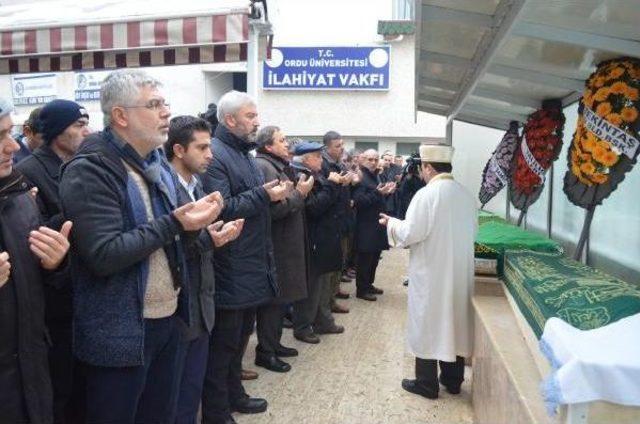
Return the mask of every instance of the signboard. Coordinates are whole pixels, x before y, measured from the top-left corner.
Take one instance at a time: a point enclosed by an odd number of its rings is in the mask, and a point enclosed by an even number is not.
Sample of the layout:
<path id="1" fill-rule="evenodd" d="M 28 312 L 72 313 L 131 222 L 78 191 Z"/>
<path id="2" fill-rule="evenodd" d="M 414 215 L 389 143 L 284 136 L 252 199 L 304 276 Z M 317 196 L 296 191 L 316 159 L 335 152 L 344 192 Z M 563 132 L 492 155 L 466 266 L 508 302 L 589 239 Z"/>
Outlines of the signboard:
<path id="1" fill-rule="evenodd" d="M 13 101 L 16 106 L 45 104 L 57 97 L 57 78 L 55 74 L 43 74 L 41 75 L 19 76 L 12 76 L 12 83 Z"/>
<path id="2" fill-rule="evenodd" d="M 272 49 L 272 56 L 270 60 L 265 62 L 263 69 L 263 89 L 270 90 L 389 90 L 390 46 L 376 46 L 374 47 L 278 47 Z"/>
<path id="3" fill-rule="evenodd" d="M 100 98 L 100 88 L 103 81 L 110 73 L 109 71 L 98 71 L 94 72 L 87 72 L 77 73 L 75 76 L 75 101 L 98 101 Z"/>

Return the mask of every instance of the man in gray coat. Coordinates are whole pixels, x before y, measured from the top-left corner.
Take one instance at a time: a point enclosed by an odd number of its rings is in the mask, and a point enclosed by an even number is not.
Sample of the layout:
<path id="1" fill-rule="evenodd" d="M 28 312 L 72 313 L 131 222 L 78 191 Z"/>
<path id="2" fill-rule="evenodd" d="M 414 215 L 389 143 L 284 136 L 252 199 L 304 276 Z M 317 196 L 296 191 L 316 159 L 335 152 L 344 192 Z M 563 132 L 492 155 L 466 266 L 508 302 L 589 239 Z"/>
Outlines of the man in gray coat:
<path id="1" fill-rule="evenodd" d="M 258 344 L 256 348 L 256 365 L 278 372 L 288 372 L 292 367 L 279 358 L 298 356 L 297 350 L 280 345 L 285 304 L 292 303 L 307 297 L 307 257 L 308 253 L 303 214 L 305 198 L 313 186 L 313 177 L 308 178 L 304 176 L 284 200 L 270 203 L 270 207 L 272 240 L 277 272 L 277 280 L 281 291 L 279 296 L 269 304 L 257 309 L 257 326 Z M 266 181 L 278 180 L 282 181 L 294 181 L 294 174 L 288 162 L 288 143 L 284 134 L 277 126 L 267 126 L 259 131 L 256 138 L 257 148 L 256 162 Z"/>

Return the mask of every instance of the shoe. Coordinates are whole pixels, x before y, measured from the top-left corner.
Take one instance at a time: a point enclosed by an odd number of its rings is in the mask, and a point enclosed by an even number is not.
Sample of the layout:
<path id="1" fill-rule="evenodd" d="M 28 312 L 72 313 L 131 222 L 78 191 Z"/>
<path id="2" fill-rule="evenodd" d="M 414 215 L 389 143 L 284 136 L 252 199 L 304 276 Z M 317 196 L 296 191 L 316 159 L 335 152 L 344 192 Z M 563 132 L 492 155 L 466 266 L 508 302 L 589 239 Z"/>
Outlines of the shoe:
<path id="1" fill-rule="evenodd" d="M 253 380 L 257 379 L 259 375 L 257 372 L 250 370 L 243 370 L 245 369 L 241 370 L 241 380 L 245 381 L 248 380 Z"/>
<path id="2" fill-rule="evenodd" d="M 376 295 L 382 295 L 384 292 L 384 290 L 378 288 L 372 285 L 369 290 L 370 293 Z"/>
<path id="3" fill-rule="evenodd" d="M 359 293 L 361 294 L 356 294 L 356 296 L 357 298 L 369 301 L 376 301 L 377 299 L 377 297 L 371 293 Z"/>
<path id="4" fill-rule="evenodd" d="M 247 395 L 230 403 L 231 411 L 236 412 L 247 414 L 254 414 L 266 412 L 268 404 L 266 400 L 261 398 L 252 398 Z"/>
<path id="5" fill-rule="evenodd" d="M 460 394 L 461 390 L 461 386 L 459 385 L 455 386 L 447 385 L 442 382 L 442 380 L 439 380 L 440 384 L 444 386 L 447 392 L 454 395 Z"/>
<path id="6" fill-rule="evenodd" d="M 340 305 L 336 303 L 331 308 L 332 313 L 336 313 L 343 314 L 349 313 L 349 309 L 347 307 Z"/>
<path id="7" fill-rule="evenodd" d="M 344 332 L 344 327 L 340 325 L 335 325 L 334 323 L 334 325 L 328 328 L 324 329 L 317 329 L 314 331 L 318 334 L 340 334 Z"/>
<path id="8" fill-rule="evenodd" d="M 299 355 L 298 350 L 280 345 L 277 347 L 275 352 L 276 356 L 281 357 L 295 357 Z"/>
<path id="9" fill-rule="evenodd" d="M 346 272 L 346 276 L 352 279 L 355 279 L 356 277 L 356 271 L 353 269 L 351 269 Z"/>
<path id="10" fill-rule="evenodd" d="M 348 299 L 350 298 L 350 294 L 346 292 L 338 291 L 335 295 L 336 298 L 341 299 Z"/>
<path id="11" fill-rule="evenodd" d="M 340 282 L 343 283 L 350 283 L 354 280 L 346 274 L 343 274 L 340 279 Z"/>
<path id="12" fill-rule="evenodd" d="M 314 333 L 305 333 L 307 334 L 298 335 L 294 334 L 294 337 L 298 340 L 307 343 L 312 344 L 316 344 L 320 343 L 320 338 Z"/>
<path id="13" fill-rule="evenodd" d="M 407 391 L 411 393 L 419 395 L 425 397 L 429 399 L 438 399 L 438 392 L 430 389 L 421 385 L 417 380 L 403 379 L 402 382 L 402 388 Z"/>
<path id="14" fill-rule="evenodd" d="M 293 327 L 293 323 L 289 318 L 285 317 L 284 317 L 282 322 L 283 328 L 292 329 Z"/>
<path id="15" fill-rule="evenodd" d="M 256 352 L 255 365 L 260 366 L 274 372 L 284 373 L 291 370 L 291 365 L 281 360 L 275 355 L 267 355 Z"/>
<path id="16" fill-rule="evenodd" d="M 460 394 L 461 390 L 460 386 L 455 387 L 453 386 L 445 386 L 446 391 L 451 394 L 456 395 Z"/>

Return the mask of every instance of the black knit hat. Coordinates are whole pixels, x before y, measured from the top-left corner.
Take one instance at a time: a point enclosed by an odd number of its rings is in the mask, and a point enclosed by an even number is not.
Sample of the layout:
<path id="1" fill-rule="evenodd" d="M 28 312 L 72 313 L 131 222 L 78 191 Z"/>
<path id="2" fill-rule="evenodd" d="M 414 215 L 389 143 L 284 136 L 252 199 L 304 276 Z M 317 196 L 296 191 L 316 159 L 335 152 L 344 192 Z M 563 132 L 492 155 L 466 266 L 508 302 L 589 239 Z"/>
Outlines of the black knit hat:
<path id="1" fill-rule="evenodd" d="M 68 127 L 81 118 L 90 118 L 85 108 L 78 104 L 72 101 L 60 99 L 56 99 L 46 104 L 40 113 L 39 119 L 45 143 L 49 144 L 59 135 L 65 131 Z"/>

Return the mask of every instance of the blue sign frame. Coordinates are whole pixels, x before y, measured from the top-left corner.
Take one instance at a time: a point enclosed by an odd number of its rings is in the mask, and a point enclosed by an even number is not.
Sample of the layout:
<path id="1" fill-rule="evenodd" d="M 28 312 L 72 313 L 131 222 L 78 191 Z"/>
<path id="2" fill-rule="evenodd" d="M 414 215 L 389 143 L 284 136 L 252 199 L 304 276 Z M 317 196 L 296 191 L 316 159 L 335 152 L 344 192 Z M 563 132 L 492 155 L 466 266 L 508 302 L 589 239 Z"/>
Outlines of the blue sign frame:
<path id="1" fill-rule="evenodd" d="M 263 90 L 349 90 L 372 91 L 388 91 L 389 87 L 390 46 L 372 46 L 368 47 L 273 47 L 271 59 L 265 62 L 263 68 Z"/>

